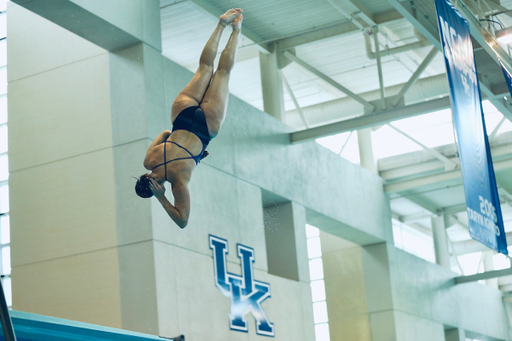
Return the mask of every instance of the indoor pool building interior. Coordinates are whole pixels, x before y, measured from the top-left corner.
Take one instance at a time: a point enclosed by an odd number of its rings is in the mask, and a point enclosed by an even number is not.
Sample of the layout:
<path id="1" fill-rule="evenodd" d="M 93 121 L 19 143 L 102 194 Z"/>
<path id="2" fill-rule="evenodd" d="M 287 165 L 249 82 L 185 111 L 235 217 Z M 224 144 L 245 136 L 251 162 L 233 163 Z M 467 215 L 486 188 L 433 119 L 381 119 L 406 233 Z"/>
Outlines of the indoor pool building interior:
<path id="1" fill-rule="evenodd" d="M 7 309 L 0 309 L 1 340 L 13 341 L 9 328 L 20 341 L 108 340 L 171 340 L 383 341 L 512 341 L 512 267 L 505 240 L 512 235 L 512 77 L 512 49 L 501 37 L 512 30 L 512 0 L 74 0 L 0 0 L 0 275 Z M 229 101 L 222 127 L 206 148 L 210 155 L 195 166 L 189 182 L 190 212 L 182 229 L 157 195 L 141 199 L 133 190 L 145 167 L 154 139 L 173 127 L 170 119 L 180 94 L 203 64 L 202 52 L 221 15 L 232 8 L 243 8 L 243 21 L 233 69 L 229 71 Z M 469 168 L 463 168 L 468 155 L 475 156 L 492 171 L 480 180 L 491 184 L 496 208 L 480 196 L 482 212 L 496 212 L 491 235 L 504 242 L 499 250 L 474 237 L 475 212 L 468 201 Z M 473 123 L 457 105 L 458 92 L 467 93 L 475 85 L 482 138 L 472 134 L 475 145 L 484 140 L 483 158 L 475 147 L 463 147 L 460 127 Z M 215 79 L 224 72 L 221 54 L 240 15 L 223 33 L 213 65 L 219 68 L 199 103 L 216 91 Z M 464 24 L 468 37 L 450 27 L 446 35 L 438 6 L 443 1 Z M 449 66 L 474 56 L 461 72 L 464 87 L 453 85 Z M 172 204 L 179 193 L 165 166 L 165 195 Z M 210 116 L 204 106 L 206 125 L 212 137 Z M 463 44 L 470 46 L 458 54 L 449 50 Z M 164 153 L 177 148 L 162 142 Z"/>

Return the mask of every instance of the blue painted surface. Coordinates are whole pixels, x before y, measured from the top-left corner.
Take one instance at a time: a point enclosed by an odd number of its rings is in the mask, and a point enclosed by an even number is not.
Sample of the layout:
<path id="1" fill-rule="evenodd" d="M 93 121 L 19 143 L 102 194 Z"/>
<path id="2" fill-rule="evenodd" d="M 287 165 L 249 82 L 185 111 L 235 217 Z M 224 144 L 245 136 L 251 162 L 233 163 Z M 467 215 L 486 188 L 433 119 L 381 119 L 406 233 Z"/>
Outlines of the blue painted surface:
<path id="1" fill-rule="evenodd" d="M 502 61 L 498 55 L 497 56 L 503 71 L 504 75 L 509 91 L 509 92 L 512 96 L 512 75 L 505 67 Z"/>
<path id="2" fill-rule="evenodd" d="M 229 297 L 231 303 L 230 308 L 229 321 L 230 329 L 242 332 L 248 332 L 248 324 L 245 315 L 251 312 L 256 322 L 256 333 L 259 335 L 275 337 L 274 324 L 270 322 L 261 304 L 262 302 L 271 297 L 270 284 L 256 280 L 254 278 L 253 264 L 255 259 L 254 253 L 254 249 L 237 243 L 238 256 L 241 260 L 241 264 L 242 276 L 227 272 L 227 265 L 226 256 L 228 252 L 228 244 L 227 240 L 209 234 L 209 245 L 213 252 L 215 284 L 225 297 Z"/>
<path id="3" fill-rule="evenodd" d="M 11 318 L 14 326 L 16 337 L 18 341 L 53 341 L 88 340 L 107 340 L 128 341 L 165 340 L 165 338 L 113 328 L 106 327 L 74 321 L 56 318 L 34 314 L 16 311 L 11 311 Z M 5 340 L 2 331 L 0 340 Z"/>
<path id="4" fill-rule="evenodd" d="M 469 232 L 472 238 L 501 253 L 507 254 L 507 244 L 493 166 L 481 103 L 480 91 L 469 26 L 466 20 L 448 0 L 435 0 L 441 37 L 450 90 L 454 123 L 459 149 L 468 216 L 468 222 Z"/>

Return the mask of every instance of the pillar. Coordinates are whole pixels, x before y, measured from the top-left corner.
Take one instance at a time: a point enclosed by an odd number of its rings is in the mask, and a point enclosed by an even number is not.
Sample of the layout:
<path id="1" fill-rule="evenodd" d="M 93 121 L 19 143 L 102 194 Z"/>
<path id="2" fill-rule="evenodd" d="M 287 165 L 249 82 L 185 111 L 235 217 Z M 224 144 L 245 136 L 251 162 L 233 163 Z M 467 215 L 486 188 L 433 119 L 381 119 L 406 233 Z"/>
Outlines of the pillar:
<path id="1" fill-rule="evenodd" d="M 494 255 L 494 251 L 490 250 L 491 251 L 485 251 L 483 255 L 483 263 L 484 271 L 486 272 L 495 270 L 494 269 L 494 264 L 493 259 Z M 487 285 L 493 288 L 498 289 L 499 285 L 498 284 L 498 278 L 490 278 L 492 279 L 488 279 L 485 281 L 486 285 Z"/>
<path id="2" fill-rule="evenodd" d="M 19 0 L 9 6 L 9 34 L 12 42 L 9 46 L 9 91 L 11 188 L 13 309 L 154 334 L 159 333 L 155 279 L 152 200 L 141 201 L 133 194 L 134 176 L 142 173 L 141 160 L 152 138 L 160 132 L 167 119 L 160 49 L 160 13 L 158 0 L 117 2 L 120 11 L 99 1 L 82 2 L 84 7 L 70 0 L 30 2 Z"/>
<path id="3" fill-rule="evenodd" d="M 284 119 L 284 110 L 283 87 L 282 78 L 280 72 L 277 49 L 274 44 L 274 52 L 269 54 L 260 53 L 259 57 L 260 63 L 261 82 L 263 99 L 264 111 L 282 122 Z"/>
<path id="4" fill-rule="evenodd" d="M 359 147 L 360 165 L 374 174 L 378 176 L 378 169 L 376 161 L 374 157 L 373 150 L 371 132 L 372 132 L 371 128 L 366 128 L 357 131 L 358 145 Z"/>
<path id="5" fill-rule="evenodd" d="M 268 273 L 298 281 L 302 281 L 309 282 L 309 273 L 305 229 L 306 222 L 305 217 L 305 208 L 293 202 L 289 202 L 281 204 L 268 206 L 264 208 L 265 239 L 266 241 L 268 268 Z"/>
<path id="6" fill-rule="evenodd" d="M 445 221 L 444 216 L 438 216 L 434 215 L 431 218 L 433 237 L 435 254 L 436 258 L 436 263 L 449 269 L 451 268 L 450 260 L 450 256 L 448 247 L 448 243 L 445 226 Z"/>

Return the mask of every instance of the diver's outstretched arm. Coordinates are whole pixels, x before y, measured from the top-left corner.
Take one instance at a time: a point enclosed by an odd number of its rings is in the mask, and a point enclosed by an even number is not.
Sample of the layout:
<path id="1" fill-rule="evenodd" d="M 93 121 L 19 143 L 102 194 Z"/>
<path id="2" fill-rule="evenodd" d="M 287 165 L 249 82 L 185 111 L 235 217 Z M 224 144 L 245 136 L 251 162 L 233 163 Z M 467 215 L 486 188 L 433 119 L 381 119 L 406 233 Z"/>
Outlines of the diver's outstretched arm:
<path id="1" fill-rule="evenodd" d="M 150 179 L 150 189 L 173 221 L 181 228 L 185 228 L 187 226 L 190 212 L 190 194 L 187 186 L 183 184 L 174 184 L 172 188 L 173 195 L 175 199 L 175 203 L 173 206 L 165 196 L 165 187 L 157 183 L 154 179 Z"/>

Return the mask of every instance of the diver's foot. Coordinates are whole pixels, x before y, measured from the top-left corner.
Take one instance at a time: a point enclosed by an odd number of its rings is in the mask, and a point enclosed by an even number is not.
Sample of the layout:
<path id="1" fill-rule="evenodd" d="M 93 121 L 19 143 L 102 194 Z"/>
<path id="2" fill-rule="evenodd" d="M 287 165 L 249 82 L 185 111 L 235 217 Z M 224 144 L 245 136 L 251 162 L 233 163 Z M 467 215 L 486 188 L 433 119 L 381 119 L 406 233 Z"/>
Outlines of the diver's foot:
<path id="1" fill-rule="evenodd" d="M 232 24 L 233 28 L 233 31 L 238 32 L 242 31 L 241 30 L 243 18 L 243 15 L 239 15 L 233 22 Z"/>
<path id="2" fill-rule="evenodd" d="M 236 9 L 231 9 L 229 10 L 224 14 L 220 16 L 219 24 L 225 27 L 233 22 L 236 18 L 240 16 L 243 11 L 241 8 L 234 8 Z"/>

